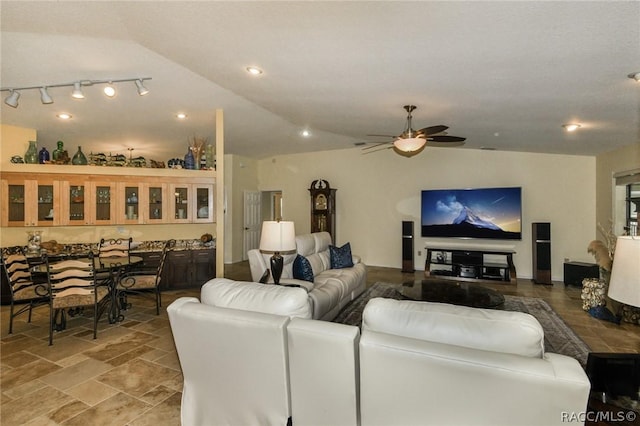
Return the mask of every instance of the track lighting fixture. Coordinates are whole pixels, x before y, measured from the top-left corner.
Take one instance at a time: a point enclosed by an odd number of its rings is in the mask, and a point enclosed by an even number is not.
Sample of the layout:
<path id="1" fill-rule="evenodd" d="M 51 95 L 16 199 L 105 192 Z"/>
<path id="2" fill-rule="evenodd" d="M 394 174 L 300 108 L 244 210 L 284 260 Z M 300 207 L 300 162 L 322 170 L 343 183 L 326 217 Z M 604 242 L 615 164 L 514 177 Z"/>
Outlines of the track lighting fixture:
<path id="1" fill-rule="evenodd" d="M 109 97 L 114 97 L 116 93 L 116 91 L 113 85 L 112 86 L 112 82 L 109 82 L 107 86 L 103 89 L 105 95 Z"/>
<path id="2" fill-rule="evenodd" d="M 135 80 L 135 84 L 137 88 L 139 96 L 143 96 L 149 93 L 149 91 L 143 84 L 142 80 L 138 79 L 139 80 Z"/>
<path id="3" fill-rule="evenodd" d="M 83 87 L 97 85 L 107 85 L 104 89 L 105 94 L 110 97 L 115 97 L 116 91 L 114 83 L 129 82 L 134 82 L 137 88 L 138 94 L 141 96 L 148 94 L 149 90 L 144 85 L 144 80 L 151 80 L 150 76 L 142 78 L 136 78 L 105 80 L 82 80 L 70 83 L 54 84 L 41 85 L 37 86 L 19 87 L 4 87 L 0 88 L 2 92 L 6 91 L 10 94 L 5 98 L 4 103 L 10 107 L 17 108 L 19 99 L 21 95 L 19 91 L 35 89 L 39 90 L 42 104 L 49 104 L 53 103 L 53 98 L 48 94 L 48 89 L 59 87 L 73 87 L 71 97 L 82 100 L 85 96 L 83 91 Z"/>
<path id="4" fill-rule="evenodd" d="M 84 99 L 85 97 L 83 91 L 82 92 L 81 82 L 75 82 L 73 85 L 74 88 L 71 96 L 76 99 Z"/>
<path id="5" fill-rule="evenodd" d="M 14 90 L 10 90 L 10 95 L 4 100 L 5 104 L 14 108 L 17 108 L 18 104 L 18 100 L 20 96 L 20 93 Z"/>
<path id="6" fill-rule="evenodd" d="M 38 90 L 40 90 L 41 98 L 41 102 L 44 104 L 52 104 L 53 102 L 53 100 L 49 94 L 48 95 L 47 89 L 46 87 L 42 87 Z"/>

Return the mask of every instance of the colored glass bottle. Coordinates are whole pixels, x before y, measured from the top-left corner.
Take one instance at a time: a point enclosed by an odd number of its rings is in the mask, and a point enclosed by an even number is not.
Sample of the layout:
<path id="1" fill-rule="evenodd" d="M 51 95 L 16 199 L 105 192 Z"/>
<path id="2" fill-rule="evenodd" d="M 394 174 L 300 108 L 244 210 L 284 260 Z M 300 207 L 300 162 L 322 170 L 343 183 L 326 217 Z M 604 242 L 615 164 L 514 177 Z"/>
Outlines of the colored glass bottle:
<path id="1" fill-rule="evenodd" d="M 75 165 L 87 165 L 87 159 L 81 149 L 81 146 L 78 146 L 78 150 L 72 159 L 72 164 Z"/>
<path id="2" fill-rule="evenodd" d="M 40 151 L 39 154 L 39 163 L 42 164 L 49 162 L 50 158 L 50 155 L 48 151 L 44 146 Z"/>
<path id="3" fill-rule="evenodd" d="M 57 149 L 54 150 L 52 154 L 53 160 L 55 162 L 61 161 L 63 158 L 64 149 L 64 145 L 63 141 L 58 141 L 57 144 Z"/>
<path id="4" fill-rule="evenodd" d="M 184 168 L 187 169 L 191 169 L 191 170 L 195 169 L 195 161 L 193 153 L 191 149 L 189 149 L 184 159 Z"/>
<path id="5" fill-rule="evenodd" d="M 24 162 L 30 164 L 36 164 L 38 163 L 38 159 L 37 142 L 35 141 L 29 141 L 29 146 L 26 152 L 25 153 Z"/>

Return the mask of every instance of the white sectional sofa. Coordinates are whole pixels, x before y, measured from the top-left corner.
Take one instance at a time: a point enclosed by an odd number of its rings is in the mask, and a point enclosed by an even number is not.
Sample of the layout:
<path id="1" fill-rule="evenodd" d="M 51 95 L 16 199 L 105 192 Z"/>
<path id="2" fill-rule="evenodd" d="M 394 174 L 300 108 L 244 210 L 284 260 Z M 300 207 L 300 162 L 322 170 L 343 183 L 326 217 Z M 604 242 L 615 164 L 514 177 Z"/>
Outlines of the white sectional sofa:
<path id="1" fill-rule="evenodd" d="M 194 298 L 180 298 L 167 308 L 184 378 L 182 425 L 227 424 L 285 424 L 289 416 L 294 425 L 565 425 L 585 412 L 590 388 L 589 379 L 576 359 L 543 351 L 543 330 L 534 317 L 523 313 L 487 310 L 424 302 L 372 299 L 365 308 L 361 335 L 358 327 L 311 319 L 311 305 L 305 291 L 299 288 L 239 282 L 217 278 L 202 286 L 201 302 Z"/>
<path id="2" fill-rule="evenodd" d="M 331 236 L 326 232 L 296 235 L 296 253 L 284 255 L 284 266 L 280 283 L 299 285 L 307 290 L 312 303 L 313 319 L 332 320 L 346 304 L 353 300 L 364 291 L 366 283 L 366 267 L 358 256 L 352 256 L 353 267 L 332 269 L 329 248 Z M 255 249 L 248 252 L 250 267 L 253 281 L 258 282 L 269 267 L 271 255 Z M 309 262 L 313 271 L 313 282 L 294 278 L 293 265 L 297 255 L 305 257 Z M 271 276 L 269 282 L 273 282 Z"/>

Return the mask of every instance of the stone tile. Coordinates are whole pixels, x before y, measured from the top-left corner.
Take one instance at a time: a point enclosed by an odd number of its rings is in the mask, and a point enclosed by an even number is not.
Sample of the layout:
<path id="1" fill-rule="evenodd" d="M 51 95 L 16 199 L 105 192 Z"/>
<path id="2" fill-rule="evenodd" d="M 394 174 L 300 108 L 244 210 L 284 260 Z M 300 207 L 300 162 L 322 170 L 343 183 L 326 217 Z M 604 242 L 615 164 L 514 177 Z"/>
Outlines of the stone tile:
<path id="1" fill-rule="evenodd" d="M 151 406 L 137 399 L 122 393 L 117 394 L 84 411 L 78 415 L 64 422 L 64 426 L 101 426 L 128 425 L 133 420 L 148 410 Z M 155 425 L 168 423 L 160 422 Z"/>
<path id="2" fill-rule="evenodd" d="M 180 373 L 180 374 L 172 378 L 161 383 L 161 385 L 165 386 L 177 392 L 182 392 L 183 388 L 184 379 L 182 373 Z"/>
<path id="3" fill-rule="evenodd" d="M 130 332 L 125 335 L 111 341 L 98 347 L 84 352 L 85 355 L 98 360 L 105 361 L 115 358 L 141 345 L 144 345 L 158 338 L 157 337 L 147 333 L 137 332 Z"/>
<path id="4" fill-rule="evenodd" d="M 48 413 L 49 418 L 56 423 L 61 423 L 68 419 L 76 416 L 90 407 L 86 404 L 77 400 L 72 401 L 63 405 Z"/>
<path id="5" fill-rule="evenodd" d="M 20 352 L 16 352 L 7 356 L 2 360 L 2 364 L 8 366 L 12 368 L 16 368 L 22 366 L 39 359 L 41 359 L 27 352 L 22 351 Z"/>
<path id="6" fill-rule="evenodd" d="M 42 345 L 30 349 L 29 352 L 51 361 L 53 362 L 57 362 L 69 357 L 74 356 L 96 346 L 96 343 L 80 339 L 74 336 L 69 335 L 61 338 L 57 336 L 54 336 L 53 345 L 49 346 L 48 343 L 43 346 Z"/>
<path id="7" fill-rule="evenodd" d="M 3 359 L 15 353 L 20 352 L 26 349 L 27 350 L 32 353 L 36 350 L 48 346 L 48 342 L 23 335 L 12 338 L 3 339 L 0 356 Z"/>
<path id="8" fill-rule="evenodd" d="M 4 369 L 0 373 L 0 386 L 4 391 L 42 377 L 57 371 L 61 369 L 61 367 L 51 362 L 41 359 L 35 361 L 23 366 L 5 371 Z"/>
<path id="9" fill-rule="evenodd" d="M 155 363 L 159 364 L 177 371 L 181 371 L 181 368 L 179 358 L 176 352 L 170 352 L 166 355 L 155 360 Z"/>
<path id="10" fill-rule="evenodd" d="M 95 380 L 89 380 L 68 389 L 65 392 L 83 402 L 91 406 L 94 406 L 118 393 L 118 391 L 113 388 Z"/>
<path id="11" fill-rule="evenodd" d="M 141 346 L 135 347 L 131 350 L 121 355 L 111 359 L 107 361 L 110 365 L 114 366 L 118 366 L 130 361 L 131 360 L 139 357 L 145 353 L 153 350 L 153 348 L 146 346 Z"/>
<path id="12" fill-rule="evenodd" d="M 12 401 L 2 407 L 2 425 L 18 425 L 22 424 L 53 411 L 67 404 L 75 401 L 72 397 L 54 388 L 46 386 L 23 397 Z"/>
<path id="13" fill-rule="evenodd" d="M 180 412 L 181 404 L 181 393 L 173 393 L 172 395 L 129 423 L 129 426 L 147 426 L 168 425 L 179 425 L 181 422 Z"/>
<path id="14" fill-rule="evenodd" d="M 113 387 L 119 390 L 135 397 L 139 397 L 150 391 L 159 383 L 171 379 L 180 373 L 174 370 L 143 360 L 135 359 L 106 373 L 99 376 L 96 380 Z"/>
<path id="15" fill-rule="evenodd" d="M 57 364 L 63 367 L 68 367 L 82 362 L 88 359 L 89 357 L 81 353 L 80 353 L 62 359 L 58 361 L 57 360 Z"/>
<path id="16" fill-rule="evenodd" d="M 17 386 L 7 389 L 5 393 L 13 399 L 17 399 L 42 388 L 47 386 L 47 384 L 39 380 L 32 380 Z"/>
<path id="17" fill-rule="evenodd" d="M 154 388 L 140 397 L 141 400 L 151 405 L 156 405 L 160 403 L 178 392 L 162 385 L 159 385 Z"/>
<path id="18" fill-rule="evenodd" d="M 81 383 L 94 378 L 112 369 L 113 367 L 106 363 L 89 358 L 84 361 L 43 377 L 41 380 L 50 385 L 62 390 L 68 389 Z"/>

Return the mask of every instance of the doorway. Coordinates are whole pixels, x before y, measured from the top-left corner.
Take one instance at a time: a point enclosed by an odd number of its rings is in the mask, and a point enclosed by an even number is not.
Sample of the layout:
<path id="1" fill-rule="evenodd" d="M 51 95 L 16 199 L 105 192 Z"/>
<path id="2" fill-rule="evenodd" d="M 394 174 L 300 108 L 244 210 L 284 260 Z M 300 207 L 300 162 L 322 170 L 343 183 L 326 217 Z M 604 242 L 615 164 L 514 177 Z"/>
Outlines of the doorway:
<path id="1" fill-rule="evenodd" d="M 248 251 L 252 249 L 257 249 L 259 245 L 261 230 L 261 225 L 263 221 L 272 220 L 282 220 L 282 207 L 283 199 L 281 190 L 271 191 L 254 191 L 244 190 L 244 216 L 243 261 L 248 259 Z"/>

